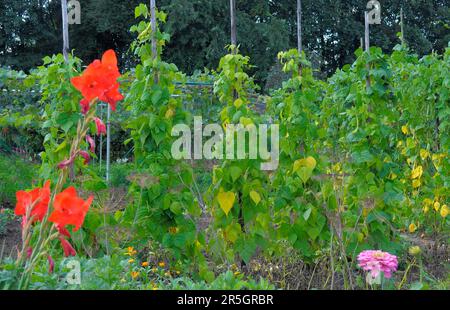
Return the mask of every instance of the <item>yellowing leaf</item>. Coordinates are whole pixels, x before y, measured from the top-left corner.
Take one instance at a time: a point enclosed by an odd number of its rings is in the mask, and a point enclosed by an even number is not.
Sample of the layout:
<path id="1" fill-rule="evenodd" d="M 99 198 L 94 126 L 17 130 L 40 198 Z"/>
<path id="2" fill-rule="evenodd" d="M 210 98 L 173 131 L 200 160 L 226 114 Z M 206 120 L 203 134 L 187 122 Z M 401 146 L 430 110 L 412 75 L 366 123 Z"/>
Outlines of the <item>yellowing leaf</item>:
<path id="1" fill-rule="evenodd" d="M 421 186 L 421 182 L 420 179 L 417 179 L 413 180 L 412 184 L 413 188 L 417 188 Z"/>
<path id="2" fill-rule="evenodd" d="M 261 198 L 258 192 L 254 191 L 251 191 L 250 194 L 250 196 L 253 201 L 257 206 L 261 200 Z"/>
<path id="3" fill-rule="evenodd" d="M 165 118 L 168 119 L 172 118 L 175 114 L 175 111 L 171 108 L 170 108 L 166 111 L 165 115 Z"/>
<path id="4" fill-rule="evenodd" d="M 301 159 L 294 162 L 293 167 L 293 171 L 297 173 L 304 183 L 306 183 L 311 176 L 313 171 L 317 164 L 316 160 L 312 157 L 306 157 L 308 158 Z"/>
<path id="5" fill-rule="evenodd" d="M 235 200 L 235 194 L 232 192 L 220 192 L 217 197 L 220 207 L 224 212 L 227 215 L 232 208 L 234 204 Z"/>
<path id="6" fill-rule="evenodd" d="M 302 167 L 306 167 L 312 170 L 316 167 L 317 163 L 315 159 L 311 156 L 309 157 L 295 161 L 293 167 L 293 171 L 296 172 Z"/>
<path id="7" fill-rule="evenodd" d="M 429 156 L 430 155 L 428 151 L 424 149 L 421 149 L 420 152 L 420 156 L 422 159 L 423 160 L 427 159 Z"/>
<path id="8" fill-rule="evenodd" d="M 440 203 L 436 201 L 434 204 L 434 208 L 436 212 L 438 212 L 440 208 Z"/>
<path id="9" fill-rule="evenodd" d="M 238 110 L 243 104 L 243 100 L 239 98 L 234 101 L 234 105 Z"/>
<path id="10" fill-rule="evenodd" d="M 413 168 L 411 175 L 411 179 L 414 179 L 421 178 L 421 177 L 423 173 L 423 169 L 421 165 L 417 166 L 414 170 Z"/>
<path id="11" fill-rule="evenodd" d="M 245 127 L 246 127 L 253 124 L 253 123 L 252 119 L 245 117 L 241 117 L 240 119 L 240 123 Z"/>
<path id="12" fill-rule="evenodd" d="M 449 209 L 448 209 L 447 205 L 443 205 L 440 212 L 441 217 L 445 218 L 448 214 L 449 213 Z"/>
<path id="13" fill-rule="evenodd" d="M 409 134 L 409 130 L 407 126 L 402 126 L 401 131 L 402 129 L 402 133 L 405 135 L 408 135 Z"/>

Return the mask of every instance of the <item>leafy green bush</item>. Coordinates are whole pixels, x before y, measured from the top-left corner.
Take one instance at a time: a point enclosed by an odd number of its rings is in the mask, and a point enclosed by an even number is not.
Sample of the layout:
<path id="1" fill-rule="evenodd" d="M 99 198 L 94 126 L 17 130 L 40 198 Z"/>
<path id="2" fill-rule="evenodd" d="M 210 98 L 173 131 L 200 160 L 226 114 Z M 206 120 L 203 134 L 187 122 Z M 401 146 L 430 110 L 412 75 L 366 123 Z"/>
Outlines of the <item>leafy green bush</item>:
<path id="1" fill-rule="evenodd" d="M 13 205 L 15 202 L 15 194 L 18 190 L 30 188 L 36 176 L 36 164 L 26 160 L 16 157 L 7 156 L 0 153 L 0 205 Z"/>

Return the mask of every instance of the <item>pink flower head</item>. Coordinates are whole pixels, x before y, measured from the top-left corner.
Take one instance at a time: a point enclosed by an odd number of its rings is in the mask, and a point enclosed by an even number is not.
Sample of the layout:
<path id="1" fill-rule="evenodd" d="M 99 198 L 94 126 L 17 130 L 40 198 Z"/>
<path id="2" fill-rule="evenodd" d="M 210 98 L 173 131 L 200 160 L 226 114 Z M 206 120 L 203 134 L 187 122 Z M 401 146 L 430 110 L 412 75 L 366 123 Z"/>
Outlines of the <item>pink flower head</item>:
<path id="1" fill-rule="evenodd" d="M 47 257 L 49 265 L 49 269 L 48 271 L 50 274 L 53 273 L 55 265 L 54 261 L 50 255 L 47 256 Z"/>
<path id="2" fill-rule="evenodd" d="M 95 116 L 94 120 L 96 124 L 97 130 L 97 134 L 100 135 L 105 135 L 106 133 L 106 127 L 102 120 L 96 117 Z"/>
<path id="3" fill-rule="evenodd" d="M 62 170 L 63 169 L 70 167 L 73 163 L 74 159 L 73 155 L 71 158 L 64 160 L 58 164 L 58 168 Z"/>
<path id="4" fill-rule="evenodd" d="M 398 265 L 398 261 L 396 256 L 389 253 L 378 250 L 368 250 L 361 252 L 358 256 L 358 264 L 364 271 L 369 271 L 372 278 L 376 278 L 382 271 L 385 278 L 391 278 L 392 272 L 396 272 Z"/>
<path id="5" fill-rule="evenodd" d="M 90 102 L 88 100 L 84 99 L 83 98 L 80 102 L 81 110 L 82 114 L 85 115 L 86 115 L 90 108 Z"/>
<path id="6" fill-rule="evenodd" d="M 33 251 L 32 247 L 28 247 L 26 251 L 27 255 L 27 259 L 29 259 L 31 256 L 33 252 Z"/>
<path id="7" fill-rule="evenodd" d="M 60 236 L 59 239 L 64 252 L 64 256 L 67 257 L 72 256 L 76 256 L 76 252 L 74 248 L 72 246 L 65 238 Z"/>
<path id="8" fill-rule="evenodd" d="M 86 139 L 90 146 L 90 149 L 91 153 L 95 153 L 95 149 L 96 145 L 95 146 L 95 141 L 91 136 L 87 135 L 86 134 Z"/>
<path id="9" fill-rule="evenodd" d="M 84 158 L 84 163 L 83 161 L 84 165 L 85 165 L 89 164 L 90 160 L 90 155 L 85 151 L 81 151 L 80 150 L 79 155 Z"/>

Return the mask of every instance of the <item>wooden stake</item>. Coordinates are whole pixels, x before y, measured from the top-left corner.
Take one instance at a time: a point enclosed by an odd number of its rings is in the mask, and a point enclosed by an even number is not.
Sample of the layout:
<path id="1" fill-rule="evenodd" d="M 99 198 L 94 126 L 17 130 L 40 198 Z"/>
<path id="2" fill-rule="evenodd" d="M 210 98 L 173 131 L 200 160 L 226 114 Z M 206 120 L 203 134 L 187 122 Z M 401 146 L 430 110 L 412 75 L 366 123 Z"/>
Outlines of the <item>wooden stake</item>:
<path id="1" fill-rule="evenodd" d="M 370 37 L 369 22 L 369 18 L 367 10 L 365 13 L 365 51 L 370 54 Z M 366 80 L 366 87 L 367 89 L 370 88 L 371 84 L 369 74 L 368 76 Z M 367 64 L 367 68 L 368 72 L 369 73 L 370 68 L 369 64 Z"/>
<path id="2" fill-rule="evenodd" d="M 237 47 L 237 34 L 236 15 L 236 5 L 235 0 L 230 0 L 230 7 L 231 25 L 231 45 L 233 45 Z"/>
<path id="3" fill-rule="evenodd" d="M 61 0 L 62 16 L 63 39 L 63 55 L 66 62 L 67 63 L 69 59 L 68 55 L 69 51 L 69 43 L 68 22 L 68 15 L 67 4 L 67 0 Z"/>
<path id="4" fill-rule="evenodd" d="M 301 0 L 297 0 L 297 46 L 300 57 L 302 56 L 302 13 Z M 302 76 L 302 65 L 300 62 L 299 67 L 299 75 Z"/>
<path id="5" fill-rule="evenodd" d="M 152 38 L 151 43 L 152 41 L 152 55 L 153 59 L 156 59 L 158 55 L 157 54 L 157 48 L 156 33 L 157 29 L 156 20 L 156 2 L 155 0 L 151 0 L 150 2 L 151 16 L 151 24 Z"/>
<path id="6" fill-rule="evenodd" d="M 297 47 L 300 54 L 302 53 L 302 13 L 301 0 L 297 0 Z"/>
<path id="7" fill-rule="evenodd" d="M 403 8 L 401 8 L 400 15 L 401 31 L 401 43 L 403 47 L 405 45 L 404 34 L 404 27 L 403 12 Z"/>

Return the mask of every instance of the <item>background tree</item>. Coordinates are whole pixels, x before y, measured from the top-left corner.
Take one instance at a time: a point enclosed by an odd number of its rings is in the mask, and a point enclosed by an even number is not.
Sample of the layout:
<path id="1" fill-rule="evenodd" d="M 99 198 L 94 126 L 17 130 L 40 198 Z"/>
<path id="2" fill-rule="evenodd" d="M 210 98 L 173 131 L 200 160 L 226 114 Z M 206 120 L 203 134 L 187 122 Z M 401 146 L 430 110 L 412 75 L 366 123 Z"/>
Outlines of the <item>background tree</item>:
<path id="1" fill-rule="evenodd" d="M 181 70 L 189 74 L 204 68 L 216 69 L 221 56 L 226 53 L 225 45 L 229 44 L 229 2 L 204 0 L 157 0 L 158 7 L 168 13 L 168 20 L 164 30 L 172 35 L 165 53 L 165 59 L 176 64 Z M 62 51 L 61 16 L 60 2 L 53 0 L 26 0 L 20 1 L 0 0 L 0 66 L 9 66 L 15 69 L 28 70 L 41 63 L 42 57 Z M 308 56 L 320 71 L 319 76 L 326 77 L 340 67 L 354 60 L 354 51 L 359 47 L 364 28 L 364 10 L 368 1 L 354 0 L 303 0 L 303 46 Z M 255 66 L 250 73 L 255 75 L 255 81 L 261 85 L 265 83 L 270 72 L 276 70 L 276 52 L 296 46 L 296 1 L 286 0 L 269 1 L 263 0 L 237 0 L 237 16 L 238 38 L 241 53 L 250 56 Z M 371 27 L 371 44 L 381 47 L 386 52 L 400 42 L 396 34 L 400 31 L 399 20 L 400 7 L 404 8 L 405 38 L 408 45 L 421 56 L 434 50 L 441 53 L 450 40 L 450 8 L 447 0 L 382 0 L 381 4 L 382 10 L 382 24 Z M 88 63 L 106 49 L 113 48 L 122 56 L 122 66 L 129 67 L 136 61 L 127 51 L 132 39 L 129 29 L 134 22 L 134 8 L 143 0 L 81 0 L 81 24 L 69 26 L 71 46 L 76 55 Z"/>

